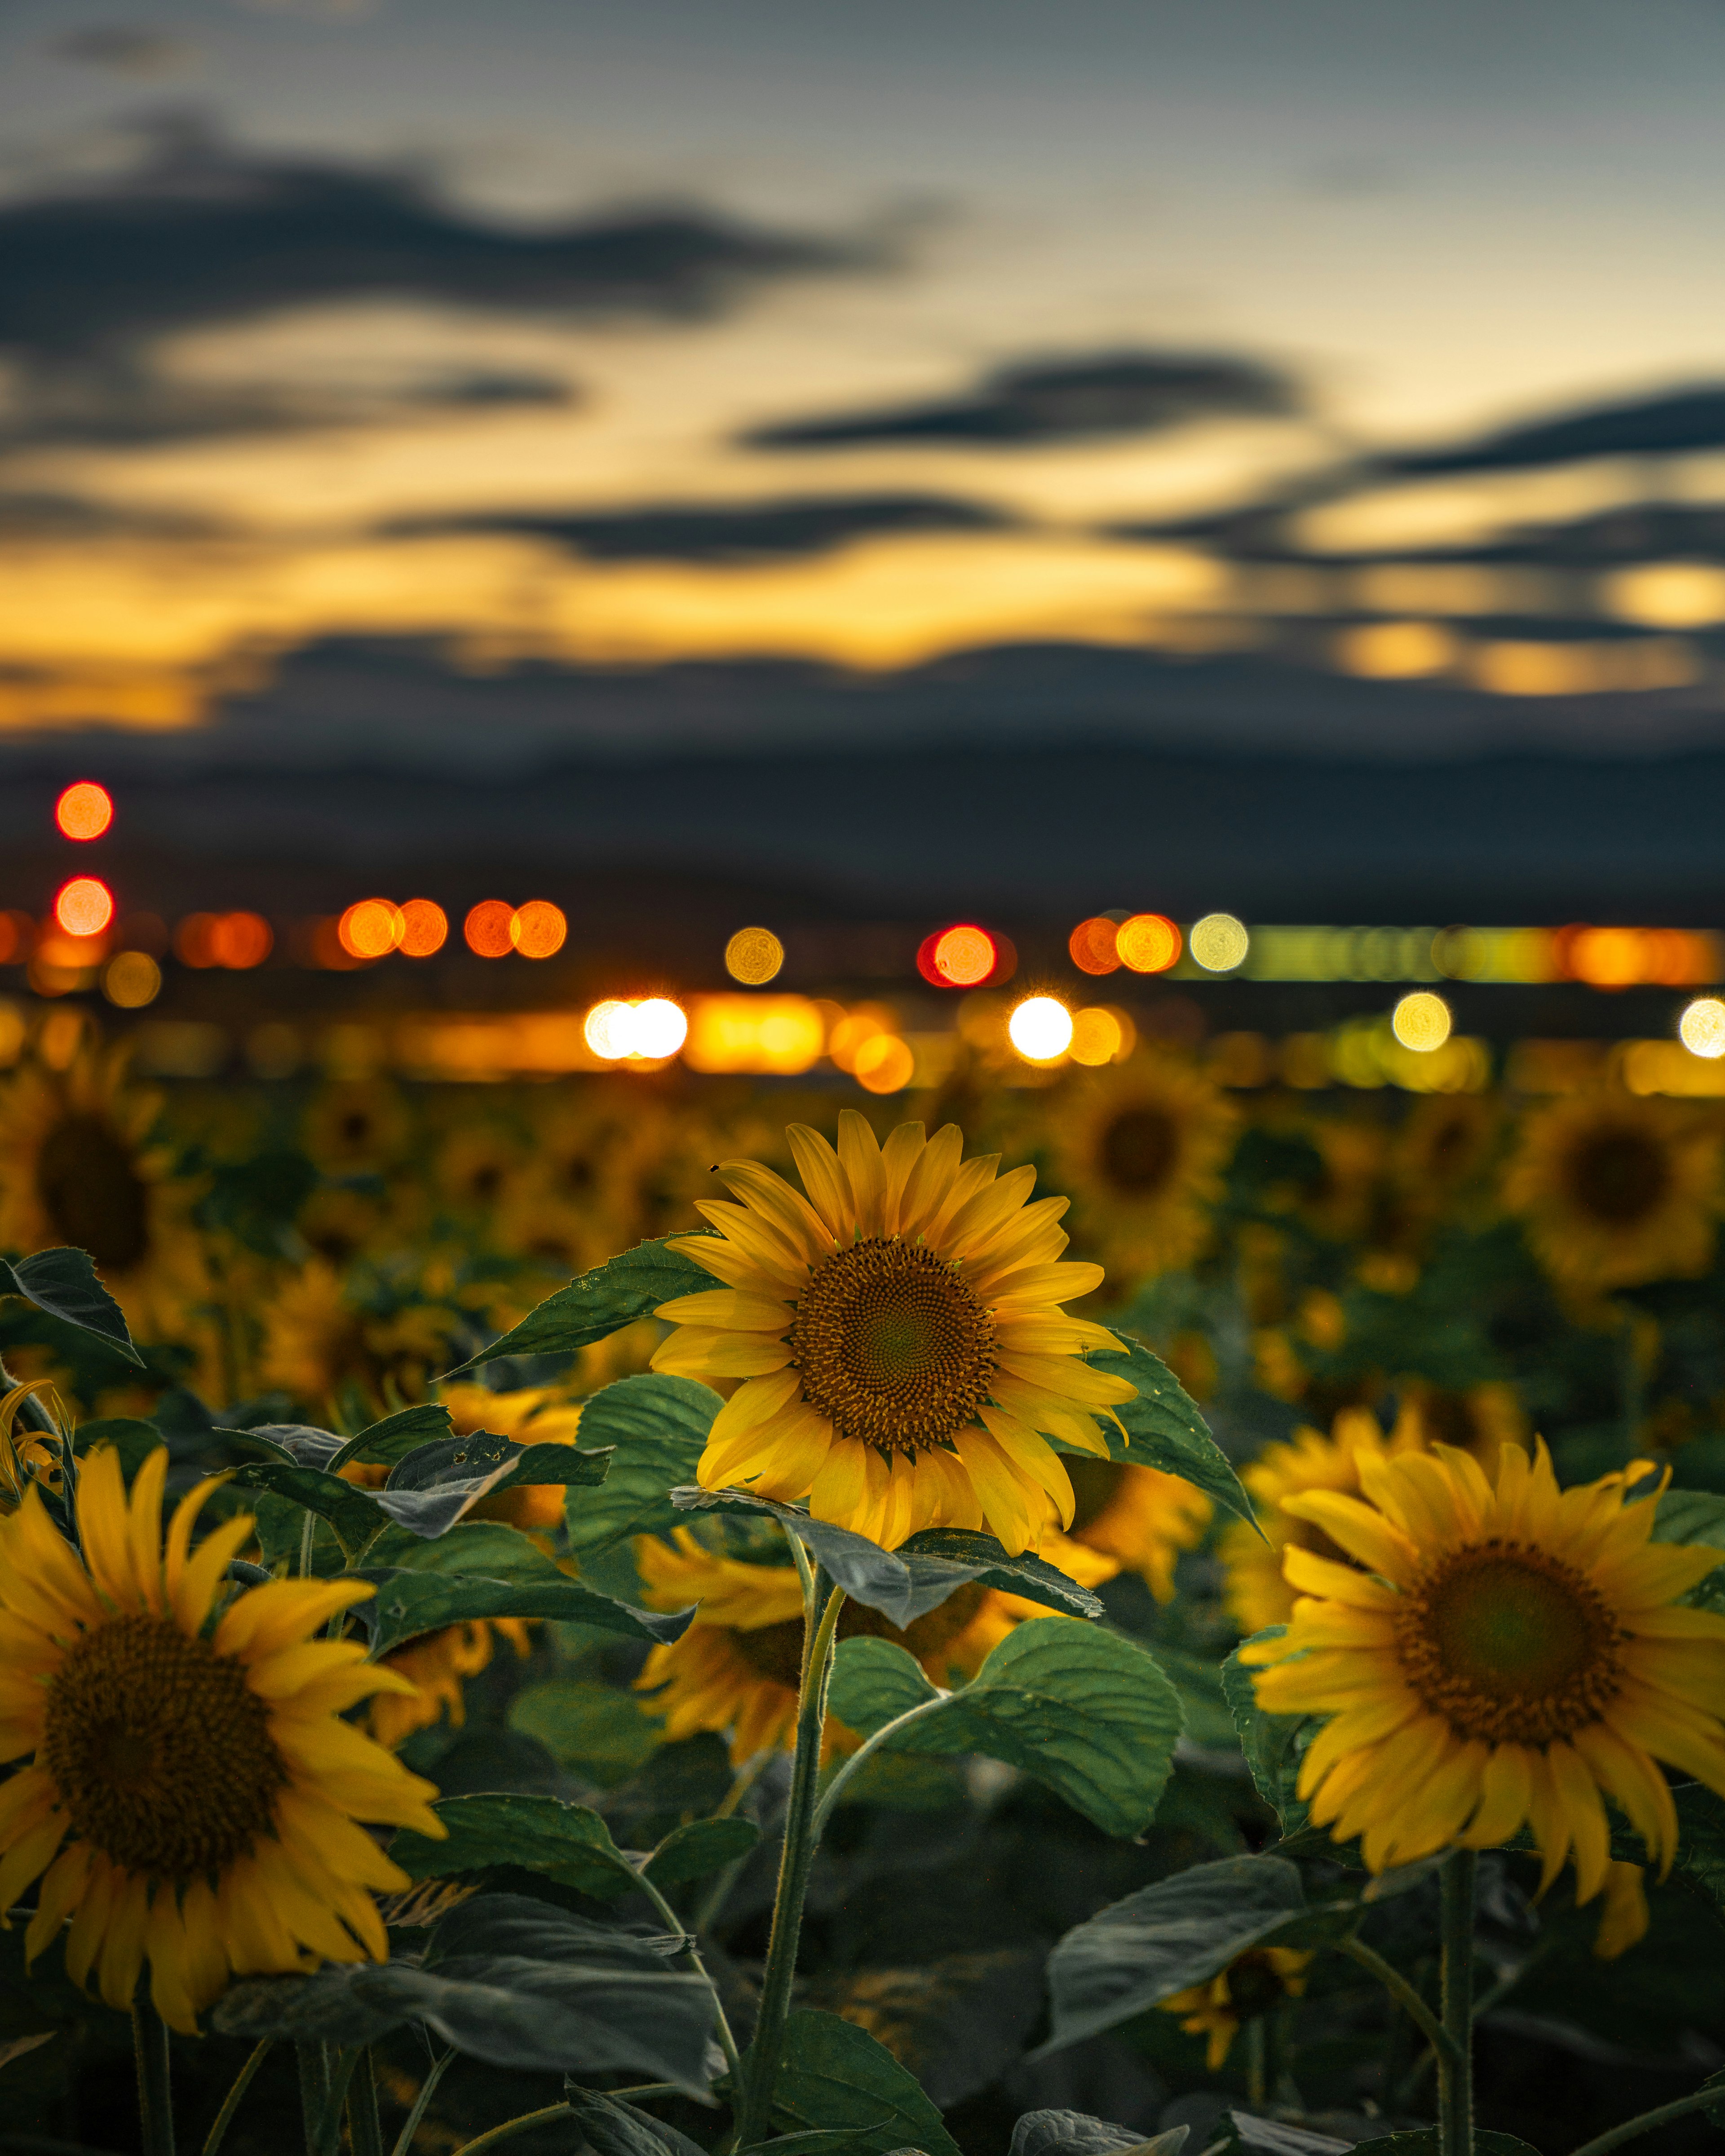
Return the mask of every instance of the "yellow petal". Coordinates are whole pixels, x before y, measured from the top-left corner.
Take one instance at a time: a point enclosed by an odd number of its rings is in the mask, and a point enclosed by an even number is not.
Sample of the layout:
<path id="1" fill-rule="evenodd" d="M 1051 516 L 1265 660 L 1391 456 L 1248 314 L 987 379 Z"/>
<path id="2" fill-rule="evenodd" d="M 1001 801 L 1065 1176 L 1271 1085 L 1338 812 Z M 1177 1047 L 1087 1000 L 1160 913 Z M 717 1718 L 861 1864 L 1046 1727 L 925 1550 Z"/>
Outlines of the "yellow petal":
<path id="1" fill-rule="evenodd" d="M 665 1322 L 726 1330 L 772 1332 L 787 1330 L 793 1317 L 793 1307 L 788 1301 L 750 1295 L 732 1289 L 717 1289 L 678 1297 L 660 1305 L 654 1314 Z"/>
<path id="2" fill-rule="evenodd" d="M 850 1194 L 837 1154 L 821 1134 L 807 1126 L 793 1124 L 787 1127 L 786 1135 L 794 1162 L 810 1203 L 832 1240 L 848 1241 L 850 1231 Z"/>

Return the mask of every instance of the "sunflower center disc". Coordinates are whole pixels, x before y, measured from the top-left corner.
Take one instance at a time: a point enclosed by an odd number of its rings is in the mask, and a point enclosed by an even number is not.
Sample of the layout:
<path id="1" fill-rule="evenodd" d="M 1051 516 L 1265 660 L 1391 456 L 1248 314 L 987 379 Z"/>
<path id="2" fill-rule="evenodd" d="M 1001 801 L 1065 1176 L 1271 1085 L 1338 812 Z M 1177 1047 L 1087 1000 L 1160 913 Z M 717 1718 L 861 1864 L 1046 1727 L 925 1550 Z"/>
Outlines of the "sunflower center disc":
<path id="1" fill-rule="evenodd" d="M 89 1634 L 65 1658 L 49 1691 L 41 1758 L 66 1804 L 76 1832 L 122 1867 L 177 1881 L 219 1869 L 250 1849 L 289 1778 L 268 1732 L 266 1703 L 249 1689 L 244 1666 L 160 1618 L 134 1614 L 111 1620 Z"/>
<path id="2" fill-rule="evenodd" d="M 1414 1590 L 1397 1622 L 1397 1647 L 1409 1683 L 1431 1711 L 1444 1717 L 1461 1738 L 1543 1745 L 1598 1719 L 1618 1688 L 1622 1669 L 1614 1651 L 1620 1634 L 1604 1602 L 1582 1573 L 1526 1544 L 1492 1540 L 1445 1558 Z"/>
<path id="3" fill-rule="evenodd" d="M 1666 1194 L 1670 1181 L 1669 1166 L 1663 1150 L 1644 1136 L 1630 1131 L 1609 1131 L 1590 1137 L 1574 1153 L 1571 1168 L 1575 1194 L 1584 1209 L 1612 1227 L 1627 1227 L 1645 1218 Z"/>
<path id="4" fill-rule="evenodd" d="M 38 1196 L 60 1241 L 87 1250 L 101 1270 L 125 1272 L 142 1260 L 148 1246 L 147 1193 L 128 1150 L 102 1121 L 93 1116 L 71 1116 L 59 1124 L 43 1142 L 35 1170 Z"/>
<path id="5" fill-rule="evenodd" d="M 1168 1179 L 1179 1151 L 1178 1135 L 1173 1119 L 1161 1110 L 1146 1106 L 1127 1108 L 1111 1120 L 1102 1134 L 1100 1149 L 1101 1170 L 1113 1187 L 1128 1197 L 1142 1198 L 1154 1195 Z"/>
<path id="6" fill-rule="evenodd" d="M 904 1450 L 939 1443 L 970 1423 L 987 1395 L 995 1367 L 993 1321 L 955 1270 L 922 1247 L 875 1237 L 841 1251 L 814 1270 L 788 1334 L 793 1364 L 801 1376 L 805 1397 L 840 1435 Z"/>

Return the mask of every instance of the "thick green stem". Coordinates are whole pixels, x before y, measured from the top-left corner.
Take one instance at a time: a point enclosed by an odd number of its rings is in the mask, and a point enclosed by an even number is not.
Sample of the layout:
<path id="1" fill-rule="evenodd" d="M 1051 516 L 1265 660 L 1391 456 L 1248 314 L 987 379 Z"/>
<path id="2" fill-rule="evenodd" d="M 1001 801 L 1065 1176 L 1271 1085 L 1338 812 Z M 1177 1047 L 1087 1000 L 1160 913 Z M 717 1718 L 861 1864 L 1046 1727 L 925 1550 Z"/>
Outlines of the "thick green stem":
<path id="1" fill-rule="evenodd" d="M 273 2039 L 264 2038 L 255 2046 L 229 2088 L 203 2144 L 202 2156 L 216 2156 L 245 2092 L 264 2058 L 272 2047 Z"/>
<path id="2" fill-rule="evenodd" d="M 1453 2061 L 1460 2056 L 1449 2032 L 1412 1984 L 1381 1956 L 1355 1937 L 1338 1942 L 1337 1949 L 1373 1975 L 1387 1990 L 1426 2038 L 1437 2056 Z"/>
<path id="3" fill-rule="evenodd" d="M 1680 2117 L 1716 2106 L 1725 2105 L 1725 2090 L 1717 2087 L 1698 2090 L 1689 2096 L 1639 2115 L 1588 2142 L 1574 2152 L 1574 2156 L 1603 2156 L 1625 2143 Z"/>
<path id="4" fill-rule="evenodd" d="M 132 2007 L 132 2021 L 144 2156 L 175 2156 L 168 2030 L 147 1997 L 141 1994 Z"/>
<path id="5" fill-rule="evenodd" d="M 1441 2156 L 1473 2156 L 1473 2101 L 1471 2066 L 1474 1940 L 1476 1858 L 1472 1851 L 1457 1850 L 1446 1861 L 1442 1876 L 1442 1957 L 1440 1985 L 1443 2030 L 1450 2042 L 1440 2052 L 1439 2146 Z"/>
<path id="6" fill-rule="evenodd" d="M 368 2046 L 361 2052 L 347 2090 L 347 2105 L 352 2156 L 382 2156 L 382 2133 L 378 2112 L 374 2055 Z"/>
<path id="7" fill-rule="evenodd" d="M 1260 2108 L 1266 2100 L 1269 2084 L 1268 2070 L 1268 2032 L 1264 2017 L 1260 2014 L 1248 2020 L 1243 2032 L 1245 2041 L 1245 2064 L 1248 2102 Z"/>
<path id="8" fill-rule="evenodd" d="M 837 1621 L 845 1596 L 816 1571 L 805 1605 L 805 1637 L 791 1784 L 773 1915 L 754 2041 L 748 2061 L 737 2139 L 739 2148 L 750 2148 L 767 2139 L 793 1987 L 808 1882 L 816 1845 L 816 1805 L 827 1695 Z"/>

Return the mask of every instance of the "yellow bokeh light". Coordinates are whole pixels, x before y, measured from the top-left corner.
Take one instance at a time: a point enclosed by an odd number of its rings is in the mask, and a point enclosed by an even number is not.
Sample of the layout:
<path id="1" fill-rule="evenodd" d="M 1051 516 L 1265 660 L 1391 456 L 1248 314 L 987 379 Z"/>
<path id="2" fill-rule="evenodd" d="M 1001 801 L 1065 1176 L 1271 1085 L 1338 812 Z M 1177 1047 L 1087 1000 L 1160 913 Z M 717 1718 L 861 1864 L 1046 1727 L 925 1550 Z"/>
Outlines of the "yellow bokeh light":
<path id="1" fill-rule="evenodd" d="M 1250 950 L 1250 936 L 1243 923 L 1229 913 L 1209 913 L 1192 926 L 1188 940 L 1192 957 L 1199 966 L 1214 973 L 1231 971 L 1242 964 Z"/>
<path id="2" fill-rule="evenodd" d="M 901 1091 L 910 1081 L 914 1071 L 914 1055 L 906 1041 L 893 1034 L 877 1033 L 864 1042 L 856 1053 L 852 1070 L 859 1084 L 871 1093 L 884 1095 Z"/>
<path id="3" fill-rule="evenodd" d="M 631 1004 L 617 999 L 605 999 L 588 1011 L 583 1030 L 587 1045 L 595 1055 L 607 1060 L 620 1060 L 634 1052 L 634 1010 Z"/>
<path id="4" fill-rule="evenodd" d="M 1075 1029 L 1073 1018 L 1064 1004 L 1051 996 L 1034 996 L 1019 1004 L 1012 1012 L 1008 1025 L 1009 1037 L 1015 1050 L 1028 1061 L 1050 1062 L 1065 1055 L 1072 1044 Z"/>
<path id="5" fill-rule="evenodd" d="M 833 1027 L 827 1042 L 827 1052 L 834 1065 L 843 1071 L 855 1072 L 858 1056 L 869 1041 L 891 1030 L 891 1021 L 866 1008 L 857 1009 L 839 1019 Z"/>
<path id="6" fill-rule="evenodd" d="M 1115 943 L 1119 956 L 1127 968 L 1142 973 L 1155 973 L 1167 970 L 1178 960 L 1182 947 L 1181 932 L 1171 921 L 1158 913 L 1135 915 L 1119 926 Z"/>
<path id="7" fill-rule="evenodd" d="M 1342 670 L 1358 678 L 1371 680 L 1419 679 L 1444 672 L 1455 663 L 1462 649 L 1453 632 L 1437 624 L 1421 620 L 1401 620 L 1358 625 L 1342 631 L 1336 642 L 1336 660 Z"/>
<path id="8" fill-rule="evenodd" d="M 675 1055 L 682 1047 L 688 1034 L 688 1019 L 679 1004 L 665 998 L 649 998 L 634 1007 L 632 1054 L 643 1059 L 662 1060 Z"/>
<path id="9" fill-rule="evenodd" d="M 1428 991 L 1417 991 L 1401 998 L 1392 1014 L 1391 1025 L 1396 1039 L 1404 1047 L 1419 1053 L 1430 1053 L 1442 1047 L 1450 1037 L 1453 1023 L 1450 1009 L 1442 998 Z"/>
<path id="10" fill-rule="evenodd" d="M 1702 997 L 1692 1001 L 1681 1014 L 1677 1029 L 1683 1046 L 1697 1057 L 1712 1060 L 1725 1055 L 1725 1003 L 1715 997 Z"/>
<path id="11" fill-rule="evenodd" d="M 819 1058 L 825 1044 L 825 1020 L 820 1007 L 809 998 L 786 995 L 760 996 L 726 993 L 691 998 L 686 1060 L 691 1068 L 703 1072 L 752 1072 L 793 1076 L 810 1069 Z"/>
<path id="12" fill-rule="evenodd" d="M 1601 593 L 1606 610 L 1622 619 L 1647 627 L 1671 629 L 1707 627 L 1725 620 L 1725 569 L 1712 562 L 1648 562 L 1615 572 L 1602 579 Z"/>
<path id="13" fill-rule="evenodd" d="M 1070 1055 L 1076 1062 L 1089 1067 L 1101 1066 L 1121 1058 L 1126 1043 L 1120 1014 L 1106 1007 L 1087 1007 L 1075 1013 L 1071 1021 Z"/>
<path id="14" fill-rule="evenodd" d="M 732 978 L 747 986 L 759 986 L 775 978 L 783 966 L 785 952 L 782 941 L 768 929 L 757 926 L 741 928 L 728 939 L 724 953 L 725 967 Z"/>
<path id="15" fill-rule="evenodd" d="M 119 953 L 108 963 L 102 978 L 102 991 L 107 1000 L 116 1008 L 128 1009 L 144 1008 L 154 1000 L 162 984 L 160 968 L 153 958 L 141 952 L 129 951 Z"/>

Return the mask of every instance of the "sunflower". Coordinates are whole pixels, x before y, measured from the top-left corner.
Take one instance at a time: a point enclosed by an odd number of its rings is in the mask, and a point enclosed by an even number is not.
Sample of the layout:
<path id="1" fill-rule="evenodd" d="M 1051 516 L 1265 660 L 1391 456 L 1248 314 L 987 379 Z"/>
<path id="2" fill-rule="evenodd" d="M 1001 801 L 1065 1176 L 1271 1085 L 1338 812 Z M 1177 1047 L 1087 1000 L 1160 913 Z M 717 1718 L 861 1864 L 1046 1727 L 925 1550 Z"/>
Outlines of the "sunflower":
<path id="1" fill-rule="evenodd" d="M 1650 1914 L 1645 1888 L 1643 1866 L 1630 1861 L 1614 1860 L 1608 1866 L 1604 1890 L 1604 1904 L 1592 1950 L 1595 1959 L 1615 1960 L 1642 1938 L 1650 1928 Z"/>
<path id="2" fill-rule="evenodd" d="M 0 1790 L 0 1910 L 41 1879 L 26 1939 L 27 1960 L 39 1954 L 64 1925 L 67 1973 L 81 1985 L 94 1970 L 101 1997 L 116 2010 L 130 2008 L 146 1960 L 153 2001 L 165 2020 L 187 2034 L 234 1974 L 290 1971 L 388 1955 L 388 1943 L 371 1892 L 408 1883 L 357 1821 L 408 1826 L 439 1837 L 445 1831 L 426 1801 L 437 1794 L 339 1717 L 354 1704 L 405 1681 L 366 1661 L 361 1645 L 318 1638 L 327 1620 L 374 1592 L 362 1581 L 277 1580 L 217 1604 L 231 1559 L 255 1526 L 244 1514 L 220 1524 L 192 1552 L 193 1526 L 217 1481 L 204 1481 L 180 1503 L 162 1541 L 166 1449 L 149 1455 L 126 1500 L 118 1452 L 100 1447 L 83 1464 L 75 1503 L 82 1557 L 54 1529 L 37 1489 L 0 1526 L 0 1610 L 8 1649 L 0 1687 L 0 1756 L 23 1763 Z"/>
<path id="3" fill-rule="evenodd" d="M 1101 1285 L 1100 1266 L 1061 1264 L 1063 1198 L 1025 1205 L 1035 1171 L 1026 1166 L 997 1178 L 998 1155 L 961 1163 L 963 1134 L 950 1124 L 926 1142 L 920 1123 L 900 1125 L 882 1148 L 860 1113 L 840 1113 L 837 1153 L 814 1130 L 795 1125 L 787 1132 L 809 1199 L 756 1162 L 729 1162 L 716 1171 L 744 1202 L 702 1201 L 699 1209 L 721 1233 L 675 1240 L 670 1245 L 727 1285 L 665 1302 L 657 1314 L 678 1327 L 654 1354 L 653 1368 L 694 1378 L 745 1379 L 715 1419 L 696 1475 L 707 1489 L 744 1479 L 765 1496 L 809 1499 L 814 1514 L 894 1547 L 925 1526 L 987 1527 L 1014 1554 L 1039 1540 L 1050 1507 L 1063 1526 L 1073 1518 L 1074 1496 L 1065 1466 L 1045 1438 L 1106 1456 L 1092 1415 L 1136 1395 L 1131 1383 L 1081 1359 L 1088 1348 L 1118 1353 L 1118 1342 L 1099 1326 L 1065 1316 L 1058 1305 Z"/>
<path id="4" fill-rule="evenodd" d="M 1426 1204 L 1437 1207 L 1468 1185 L 1483 1167 L 1492 1148 L 1501 1116 L 1497 1103 L 1481 1096 L 1461 1093 L 1429 1096 L 1411 1107 L 1396 1135 L 1392 1152 L 1393 1170 L 1398 1180 Z"/>
<path id="5" fill-rule="evenodd" d="M 1236 1957 L 1211 1979 L 1181 1990 L 1158 2002 L 1160 2011 L 1182 2016 L 1182 2029 L 1187 2034 L 1208 2037 L 1206 2069 L 1214 2074 L 1224 2065 L 1243 2021 L 1260 2018 L 1287 1998 L 1298 1998 L 1305 1991 L 1307 1969 L 1314 1958 L 1313 1952 L 1271 1947 L 1253 1949 Z"/>
<path id="6" fill-rule="evenodd" d="M 202 1249 L 190 1218 L 197 1186 L 173 1175 L 172 1152 L 152 1137 L 161 1114 L 161 1096 L 127 1084 L 123 1053 L 85 1051 L 62 1073 L 27 1062 L 0 1091 L 0 1250 L 28 1253 L 61 1245 L 86 1250 L 137 1335 L 149 1340 L 177 1337 L 184 1330 L 187 1308 L 205 1290 L 207 1277 Z"/>
<path id="7" fill-rule="evenodd" d="M 449 1343 L 459 1321 L 454 1312 L 436 1305 L 410 1305 L 389 1316 L 370 1311 L 350 1296 L 333 1266 L 315 1259 L 278 1287 L 264 1314 L 263 1376 L 265 1383 L 287 1391 L 295 1399 L 322 1408 L 350 1384 L 382 1410 L 391 1392 L 407 1399 L 422 1397 L 429 1374 L 448 1358 Z"/>
<path id="8" fill-rule="evenodd" d="M 1678 1820 L 1661 1761 L 1725 1795 L 1725 1616 L 1678 1604 L 1721 1560 L 1718 1550 L 1651 1543 L 1656 1504 L 1629 1501 L 1626 1474 L 1560 1491 L 1543 1442 L 1535 1455 L 1504 1445 L 1491 1482 L 1475 1460 L 1454 1448 L 1361 1460 L 1362 1496 L 1315 1490 L 1284 1505 L 1322 1528 L 1354 1563 L 1339 1563 L 1296 1546 L 1285 1555 L 1288 1578 L 1302 1594 L 1285 1635 L 1247 1645 L 1259 1705 L 1271 1712 L 1332 1717 L 1304 1754 L 1297 1790 L 1338 1840 L 1358 1837 L 1369 1869 L 1407 1864 L 1451 1845 L 1497 1847 L 1527 1825 L 1543 1860 L 1543 1892 L 1573 1851 L 1579 1902 L 1607 1884 L 1610 1835 L 1601 1793 L 1620 1806 L 1663 1871 L 1676 1852 Z"/>
<path id="9" fill-rule="evenodd" d="M 1064 1532 L 1052 1527 L 1039 1545 L 1039 1554 L 1085 1586 L 1093 1587 L 1124 1572 L 1134 1572 L 1145 1581 L 1159 1603 L 1173 1599 L 1175 1566 L 1179 1553 L 1197 1548 L 1214 1513 L 1211 1501 L 1184 1480 L 1156 1469 L 1086 1459 L 1069 1463 L 1068 1472 L 1075 1489 L 1076 1509 L 1070 1527 Z"/>
<path id="10" fill-rule="evenodd" d="M 552 1387 L 494 1391 L 480 1383 L 443 1385 L 438 1397 L 450 1413 L 453 1431 L 458 1437 L 483 1431 L 526 1445 L 578 1445 L 582 1406 Z M 564 1488 L 557 1485 L 526 1485 L 480 1500 L 468 1517 L 501 1521 L 525 1531 L 545 1532 L 561 1527 L 564 1520 Z"/>
<path id="11" fill-rule="evenodd" d="M 469 1213 L 491 1214 L 507 1199 L 523 1169 L 521 1147 L 511 1132 L 495 1122 L 470 1123 L 450 1132 L 438 1147 L 434 1168 L 435 1184 L 445 1201 Z"/>
<path id="12" fill-rule="evenodd" d="M 1528 1450 L 1532 1444 L 1531 1423 L 1513 1386 L 1501 1383 L 1485 1383 L 1463 1391 L 1443 1389 L 1418 1379 L 1403 1379 L 1398 1386 L 1398 1415 L 1391 1434 L 1391 1450 L 1424 1449 L 1435 1443 L 1445 1443 L 1467 1452 L 1487 1470 L 1497 1461 L 1502 1444 L 1513 1443 Z"/>
<path id="13" fill-rule="evenodd" d="M 1283 1573 L 1284 1553 L 1291 1545 L 1346 1562 L 1345 1553 L 1314 1523 L 1291 1508 L 1294 1501 L 1313 1491 L 1359 1492 L 1362 1460 L 1385 1457 L 1385 1440 L 1376 1419 L 1367 1409 L 1345 1409 L 1335 1417 L 1329 1436 L 1315 1428 L 1298 1428 L 1288 1440 L 1272 1443 L 1241 1471 L 1241 1480 L 1254 1502 L 1262 1533 L 1243 1522 L 1230 1522 L 1219 1537 L 1219 1553 L 1225 1568 L 1225 1601 L 1242 1631 L 1249 1635 L 1289 1620 L 1296 1598 Z M 1392 1445 L 1395 1450 L 1411 1449 L 1422 1441 L 1399 1427 Z"/>
<path id="14" fill-rule="evenodd" d="M 1521 1214 L 1528 1243 L 1558 1286 L 1583 1296 L 1664 1278 L 1695 1276 L 1705 1271 L 1712 1258 L 1719 1177 L 1719 1137 L 1675 1104 L 1606 1088 L 1564 1099 L 1529 1117 L 1504 1178 L 1503 1201 L 1509 1210 Z"/>
<path id="15" fill-rule="evenodd" d="M 656 1695 L 643 1707 L 665 1720 L 666 1735 L 674 1742 L 704 1732 L 730 1732 L 732 1762 L 739 1766 L 767 1748 L 791 1749 L 796 1718 L 804 1630 L 803 1594 L 798 1574 L 792 1565 L 751 1563 L 706 1548 L 688 1529 L 679 1528 L 670 1545 L 650 1537 L 636 1540 L 634 1558 L 649 1606 L 675 1611 L 698 1600 L 697 1614 L 680 1641 L 651 1649 L 635 1688 Z M 968 1582 L 934 1609 L 902 1630 L 860 1603 L 847 1600 L 839 1614 L 837 1635 L 883 1637 L 913 1654 L 937 1684 L 976 1674 L 993 1645 L 1013 1628 L 1006 1597 Z M 828 1722 L 829 1746 L 852 1749 L 858 1740 L 840 1724 Z"/>
<path id="16" fill-rule="evenodd" d="M 452 1728 L 465 1725 L 465 1681 L 487 1668 L 494 1656 L 497 1635 L 506 1639 L 519 1656 L 526 1656 L 531 1644 L 525 1620 L 501 1619 L 461 1623 L 424 1635 L 387 1656 L 383 1666 L 406 1686 L 382 1692 L 369 1703 L 367 1726 L 371 1737 L 393 1751 L 418 1730 L 436 1725 L 446 1713 Z"/>
<path id="17" fill-rule="evenodd" d="M 400 1092 L 390 1081 L 373 1077 L 331 1081 L 321 1089 L 307 1107 L 302 1121 L 301 1135 L 307 1155 L 325 1170 L 346 1173 L 375 1171 L 398 1159 L 406 1151 L 411 1135 L 410 1117 Z"/>
<path id="18" fill-rule="evenodd" d="M 1089 1239 L 1109 1267 L 1136 1277 L 1181 1267 L 1199 1253 L 1209 1237 L 1207 1209 L 1221 1194 L 1221 1173 L 1232 1151 L 1239 1116 L 1214 1084 L 1199 1070 L 1166 1055 L 1145 1054 L 1080 1081 L 1061 1108 L 1053 1148 L 1057 1169 L 1080 1201 Z"/>

